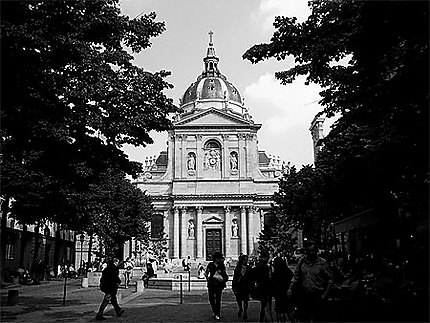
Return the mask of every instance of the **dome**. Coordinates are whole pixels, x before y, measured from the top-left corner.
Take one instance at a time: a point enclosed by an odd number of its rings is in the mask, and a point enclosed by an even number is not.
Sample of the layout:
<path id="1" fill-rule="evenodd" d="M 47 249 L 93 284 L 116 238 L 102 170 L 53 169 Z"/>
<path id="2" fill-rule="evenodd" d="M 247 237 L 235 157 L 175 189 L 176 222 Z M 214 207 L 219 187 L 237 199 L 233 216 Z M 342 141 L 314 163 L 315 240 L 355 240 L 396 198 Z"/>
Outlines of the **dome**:
<path id="1" fill-rule="evenodd" d="M 224 75 L 221 74 L 217 76 L 205 76 L 207 77 L 199 76 L 196 81 L 197 82 L 192 83 L 185 92 L 182 99 L 182 105 L 186 105 L 198 99 L 201 100 L 207 100 L 216 99 L 232 101 L 242 105 L 242 99 L 240 94 L 236 87 L 226 79 Z"/>
<path id="2" fill-rule="evenodd" d="M 227 102 L 241 108 L 243 104 L 241 95 L 235 86 L 230 82 L 227 79 L 218 69 L 219 58 L 216 56 L 212 41 L 212 33 L 208 33 L 211 35 L 206 57 L 203 59 L 204 63 L 204 70 L 201 75 L 198 76 L 197 80 L 190 85 L 184 93 L 180 104 L 182 108 L 186 108 L 188 106 L 193 105 L 197 102 L 213 101 Z"/>

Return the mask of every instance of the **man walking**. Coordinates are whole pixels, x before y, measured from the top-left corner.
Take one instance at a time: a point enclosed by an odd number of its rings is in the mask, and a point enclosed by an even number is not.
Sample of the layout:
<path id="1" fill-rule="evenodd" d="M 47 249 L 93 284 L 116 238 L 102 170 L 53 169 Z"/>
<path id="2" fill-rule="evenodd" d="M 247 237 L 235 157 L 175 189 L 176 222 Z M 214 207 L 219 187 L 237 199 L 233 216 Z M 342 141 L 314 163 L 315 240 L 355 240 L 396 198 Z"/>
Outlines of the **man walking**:
<path id="1" fill-rule="evenodd" d="M 124 311 L 119 305 L 117 299 L 117 291 L 121 281 L 119 277 L 119 267 L 118 269 L 119 261 L 117 258 L 113 258 L 113 259 L 109 261 L 107 267 L 103 270 L 101 279 L 100 280 L 100 290 L 105 293 L 104 297 L 100 305 L 99 311 L 96 316 L 96 320 L 107 320 L 103 316 L 103 312 L 110 301 L 113 306 L 118 317 L 122 315 Z"/>
<path id="2" fill-rule="evenodd" d="M 319 322 L 324 321 L 324 313 L 325 303 L 332 284 L 332 273 L 328 263 L 326 260 L 318 256 L 318 249 L 317 244 L 313 241 L 309 241 L 306 246 L 306 255 L 300 259 L 294 271 L 294 275 L 291 282 L 288 292 L 289 297 L 296 295 L 296 300 L 298 307 L 299 320 L 302 322 Z"/>

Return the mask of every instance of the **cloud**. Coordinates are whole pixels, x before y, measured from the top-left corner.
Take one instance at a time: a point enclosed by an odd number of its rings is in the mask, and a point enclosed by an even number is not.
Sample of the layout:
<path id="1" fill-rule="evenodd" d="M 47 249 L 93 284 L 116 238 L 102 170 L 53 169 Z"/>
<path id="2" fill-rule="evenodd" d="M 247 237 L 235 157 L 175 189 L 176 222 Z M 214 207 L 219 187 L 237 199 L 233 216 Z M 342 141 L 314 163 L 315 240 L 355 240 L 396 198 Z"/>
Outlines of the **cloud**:
<path id="1" fill-rule="evenodd" d="M 255 82 L 246 87 L 244 93 L 252 115 L 257 122 L 262 122 L 265 126 L 266 130 L 275 135 L 284 133 L 289 130 L 301 127 L 309 128 L 311 122 L 314 117 L 322 108 L 318 103 L 320 97 L 319 95 L 320 87 L 314 84 L 304 85 L 304 77 L 297 78 L 293 83 L 286 85 L 282 85 L 274 78 L 273 74 L 268 73 L 259 77 L 258 81 Z"/>
<path id="2" fill-rule="evenodd" d="M 271 30 L 276 16 L 281 16 L 296 17 L 299 22 L 305 21 L 309 15 L 311 11 L 307 4 L 309 2 L 306 0 L 262 0 L 258 8 L 258 12 L 256 14 L 257 18 L 263 19 L 262 26 L 264 31 Z"/>

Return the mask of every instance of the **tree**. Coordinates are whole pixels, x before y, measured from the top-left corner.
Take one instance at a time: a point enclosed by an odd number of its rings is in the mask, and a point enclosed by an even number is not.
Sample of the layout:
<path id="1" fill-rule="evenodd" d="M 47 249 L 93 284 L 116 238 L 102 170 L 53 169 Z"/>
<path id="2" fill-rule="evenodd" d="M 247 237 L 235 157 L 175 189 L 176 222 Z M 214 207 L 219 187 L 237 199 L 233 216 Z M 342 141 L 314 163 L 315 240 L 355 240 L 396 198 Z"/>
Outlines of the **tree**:
<path id="1" fill-rule="evenodd" d="M 279 186 L 279 191 L 274 193 L 274 204 L 272 208 L 275 223 L 271 224 L 271 229 L 276 231 L 273 235 L 276 239 L 271 239 L 271 245 L 276 249 L 292 252 L 297 246 L 297 230 L 303 230 L 303 235 L 309 239 L 319 241 L 322 235 L 321 228 L 325 226 L 333 220 L 330 212 L 323 195 L 324 189 L 324 185 L 316 169 L 310 165 L 305 165 L 298 172 L 293 165 L 289 174 L 280 179 Z"/>
<path id="2" fill-rule="evenodd" d="M 323 86 L 321 105 L 325 108 L 321 111 L 329 117 L 339 113 L 340 117 L 329 134 L 323 141 L 324 146 L 316 163 L 316 168 L 325 188 L 322 197 L 337 216 L 346 216 L 367 208 L 394 205 L 403 207 L 418 217 L 426 217 L 428 209 L 429 148 L 428 117 L 429 96 L 428 91 L 428 72 L 429 68 L 428 45 L 428 3 L 419 1 L 321 1 L 310 1 L 312 13 L 304 23 L 297 23 L 295 18 L 277 17 L 274 24 L 276 29 L 269 43 L 254 45 L 242 56 L 254 63 L 270 58 L 282 60 L 289 56 L 295 57 L 295 66 L 285 71 L 276 72 L 276 77 L 284 84 L 291 82 L 299 75 L 307 75 L 307 83 L 313 82 Z"/>
<path id="3" fill-rule="evenodd" d="M 91 194 L 86 194 L 81 197 L 88 199 L 89 195 L 92 200 L 87 200 L 75 207 L 82 212 L 82 218 L 87 221 L 81 225 L 87 232 L 96 234 L 101 240 L 106 250 L 107 256 L 114 256 L 121 246 L 126 242 L 134 238 L 138 240 L 145 241 L 149 239 L 149 235 L 147 223 L 151 220 L 153 213 L 153 208 L 150 197 L 125 178 L 125 173 L 118 170 L 109 169 L 101 178 L 101 182 L 91 185 L 90 190 Z M 81 199 L 77 196 L 75 200 L 79 202 Z"/>
<path id="4" fill-rule="evenodd" d="M 164 23 L 155 21 L 155 13 L 145 14 L 133 19 L 120 15 L 118 0 L 102 1 L 2 1 L 2 64 L 1 149 L 2 195 L 6 200 L 14 199 L 10 210 L 21 223 L 32 224 L 48 219 L 73 229 L 78 229 L 87 216 L 82 212 L 83 219 L 76 219 L 75 214 L 81 212 L 77 208 L 77 196 L 80 202 L 90 200 L 92 185 L 97 184 L 109 169 L 116 169 L 136 177 L 142 165 L 130 161 L 121 150 L 123 143 L 144 146 L 153 142 L 148 132 L 167 130 L 171 124 L 166 115 L 176 111 L 171 99 L 166 97 L 163 90 L 173 87 L 164 80 L 170 73 L 165 71 L 152 73 L 132 64 L 132 57 L 127 50 L 137 53 L 149 47 L 151 38 L 159 35 L 165 30 Z"/>

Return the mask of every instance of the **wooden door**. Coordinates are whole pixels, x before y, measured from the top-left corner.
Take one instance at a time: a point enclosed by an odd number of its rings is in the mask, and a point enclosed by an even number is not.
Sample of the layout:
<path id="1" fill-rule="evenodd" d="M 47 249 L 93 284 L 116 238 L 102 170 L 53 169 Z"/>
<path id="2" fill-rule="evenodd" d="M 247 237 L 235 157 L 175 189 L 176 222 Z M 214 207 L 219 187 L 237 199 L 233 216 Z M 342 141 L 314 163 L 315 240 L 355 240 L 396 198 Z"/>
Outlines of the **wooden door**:
<path id="1" fill-rule="evenodd" d="M 221 231 L 221 229 L 207 229 L 206 232 L 206 260 L 210 261 L 214 252 L 222 252 Z"/>

